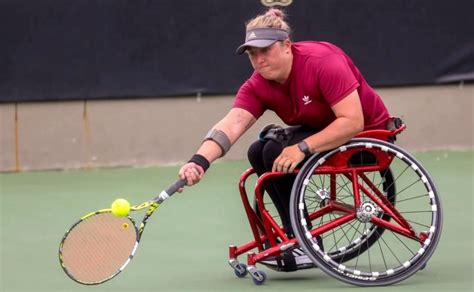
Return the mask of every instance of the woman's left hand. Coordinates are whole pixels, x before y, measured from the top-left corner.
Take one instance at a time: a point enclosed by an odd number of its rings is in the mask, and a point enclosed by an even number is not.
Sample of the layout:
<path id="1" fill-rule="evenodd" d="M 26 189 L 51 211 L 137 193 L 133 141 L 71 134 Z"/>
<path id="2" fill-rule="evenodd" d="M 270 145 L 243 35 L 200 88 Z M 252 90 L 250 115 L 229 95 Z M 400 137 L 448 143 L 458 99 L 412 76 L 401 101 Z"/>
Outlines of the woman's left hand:
<path id="1" fill-rule="evenodd" d="M 301 152 L 297 145 L 293 145 L 284 148 L 280 155 L 276 158 L 273 164 L 272 171 L 274 172 L 293 173 L 296 167 L 300 162 L 304 160 L 305 156 L 303 152 Z"/>

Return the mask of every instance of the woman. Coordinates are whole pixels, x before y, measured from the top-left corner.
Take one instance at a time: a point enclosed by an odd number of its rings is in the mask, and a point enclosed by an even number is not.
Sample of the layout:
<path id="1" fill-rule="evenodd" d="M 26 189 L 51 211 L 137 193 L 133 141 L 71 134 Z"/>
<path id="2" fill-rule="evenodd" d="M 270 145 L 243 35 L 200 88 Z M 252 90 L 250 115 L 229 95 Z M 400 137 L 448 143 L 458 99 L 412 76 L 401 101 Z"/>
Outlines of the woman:
<path id="1" fill-rule="evenodd" d="M 290 28 L 286 21 L 283 12 L 277 9 L 270 9 L 265 14 L 255 17 L 246 24 L 246 41 L 237 50 L 238 55 L 246 52 L 255 71 L 252 75 L 239 89 L 232 108 L 225 117 L 213 127 L 196 153 L 179 171 L 180 178 L 185 179 L 189 186 L 198 183 L 211 163 L 226 153 L 229 149 L 255 122 L 266 110 L 273 110 L 285 124 L 292 126 L 283 131 L 262 133 L 261 138 L 250 146 L 248 153 L 249 161 L 259 176 L 268 171 L 291 173 L 311 154 L 335 148 L 346 142 L 362 130 L 375 129 L 385 129 L 389 114 L 381 99 L 369 85 L 351 60 L 342 50 L 327 42 L 300 42 L 292 43 L 289 38 Z M 272 199 L 282 219 L 282 223 L 288 236 L 293 237 L 289 216 L 289 202 L 291 189 L 295 176 L 289 175 L 279 179 L 274 179 L 265 185 L 265 189 Z"/>

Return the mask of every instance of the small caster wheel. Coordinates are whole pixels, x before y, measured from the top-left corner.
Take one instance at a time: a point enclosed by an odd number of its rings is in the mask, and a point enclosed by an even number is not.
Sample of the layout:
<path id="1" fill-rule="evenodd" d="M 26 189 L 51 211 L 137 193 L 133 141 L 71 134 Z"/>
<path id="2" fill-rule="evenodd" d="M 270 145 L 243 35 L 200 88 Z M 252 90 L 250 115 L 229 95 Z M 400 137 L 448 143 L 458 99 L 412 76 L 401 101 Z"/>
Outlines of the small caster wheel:
<path id="1" fill-rule="evenodd" d="M 266 275 L 263 271 L 257 270 L 251 274 L 252 276 L 253 281 L 255 285 L 262 285 L 265 281 L 267 276 Z"/>
<path id="2" fill-rule="evenodd" d="M 238 263 L 234 268 L 233 266 L 235 275 L 239 278 L 243 278 L 248 274 L 247 267 L 245 264 L 241 263 Z"/>
<path id="3" fill-rule="evenodd" d="M 426 261 L 420 268 L 419 271 L 420 269 L 420 271 L 425 269 L 427 265 Z"/>

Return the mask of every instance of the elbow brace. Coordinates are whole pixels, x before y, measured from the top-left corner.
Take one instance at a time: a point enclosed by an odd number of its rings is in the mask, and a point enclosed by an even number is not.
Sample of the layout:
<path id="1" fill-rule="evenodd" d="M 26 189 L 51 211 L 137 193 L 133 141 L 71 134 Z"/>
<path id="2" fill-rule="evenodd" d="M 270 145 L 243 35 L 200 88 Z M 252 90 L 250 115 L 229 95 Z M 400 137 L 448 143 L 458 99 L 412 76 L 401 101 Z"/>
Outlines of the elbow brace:
<path id="1" fill-rule="evenodd" d="M 231 148 L 231 144 L 230 140 L 227 135 L 223 131 L 214 129 L 211 129 L 205 137 L 203 141 L 203 143 L 206 141 L 211 140 L 217 144 L 221 149 L 221 155 L 220 157 L 224 156 L 229 150 Z"/>

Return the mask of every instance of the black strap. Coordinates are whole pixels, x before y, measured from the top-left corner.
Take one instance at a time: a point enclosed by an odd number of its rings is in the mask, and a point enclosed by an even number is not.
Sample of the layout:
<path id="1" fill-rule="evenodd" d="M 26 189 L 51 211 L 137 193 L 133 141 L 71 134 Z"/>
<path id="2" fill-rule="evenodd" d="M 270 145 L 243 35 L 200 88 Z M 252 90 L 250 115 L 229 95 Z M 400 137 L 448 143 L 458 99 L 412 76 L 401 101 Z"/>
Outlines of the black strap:
<path id="1" fill-rule="evenodd" d="M 403 122 L 401 118 L 396 117 L 392 117 L 387 121 L 386 128 L 387 130 L 392 131 L 393 131 L 399 128 L 403 125 Z M 391 136 L 387 139 L 390 143 L 394 143 L 396 140 L 396 136 Z"/>
<path id="2" fill-rule="evenodd" d="M 259 135 L 259 140 L 263 142 L 265 142 L 269 140 L 272 140 L 276 142 L 281 144 L 284 147 L 288 146 L 289 141 L 292 137 L 292 133 L 289 130 L 277 125 L 273 124 L 271 124 L 262 129 L 262 130 Z"/>
<path id="3" fill-rule="evenodd" d="M 210 162 L 203 156 L 199 154 L 194 154 L 188 162 L 192 162 L 202 167 L 204 171 L 208 171 L 207 170 L 210 166 Z"/>

